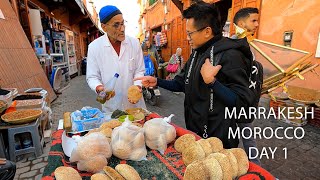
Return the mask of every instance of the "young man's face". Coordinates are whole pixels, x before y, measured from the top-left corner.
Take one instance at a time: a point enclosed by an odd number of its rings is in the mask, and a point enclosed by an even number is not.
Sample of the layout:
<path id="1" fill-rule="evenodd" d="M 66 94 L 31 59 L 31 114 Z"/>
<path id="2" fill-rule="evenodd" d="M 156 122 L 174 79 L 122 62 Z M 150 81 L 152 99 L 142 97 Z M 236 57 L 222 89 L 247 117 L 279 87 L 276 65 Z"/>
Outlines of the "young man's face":
<path id="1" fill-rule="evenodd" d="M 201 47 L 204 44 L 209 40 L 205 38 L 204 33 L 205 28 L 208 28 L 206 27 L 202 27 L 198 28 L 194 26 L 194 20 L 192 17 L 191 19 L 187 19 L 186 23 L 186 27 L 187 39 L 189 42 L 190 46 L 194 49 Z"/>
<path id="2" fill-rule="evenodd" d="M 250 33 L 253 34 L 255 33 L 259 25 L 258 18 L 259 20 L 259 14 L 255 13 L 254 14 L 250 14 L 248 18 L 240 20 L 239 23 L 239 27 L 244 28 Z"/>
<path id="3" fill-rule="evenodd" d="M 105 24 L 101 24 L 103 30 L 107 32 L 109 38 L 113 41 L 123 41 L 125 38 L 125 24 L 122 14 L 118 14 L 112 18 Z"/>

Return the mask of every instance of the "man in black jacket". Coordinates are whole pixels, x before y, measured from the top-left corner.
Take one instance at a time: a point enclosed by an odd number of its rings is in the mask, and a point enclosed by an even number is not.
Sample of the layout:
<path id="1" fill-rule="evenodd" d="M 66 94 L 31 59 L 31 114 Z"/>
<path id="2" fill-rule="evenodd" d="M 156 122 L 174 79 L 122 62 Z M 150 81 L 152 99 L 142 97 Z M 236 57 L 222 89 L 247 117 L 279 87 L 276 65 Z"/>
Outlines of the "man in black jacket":
<path id="1" fill-rule="evenodd" d="M 183 17 L 187 19 L 186 24 L 187 38 L 193 50 L 193 51 L 188 61 L 180 73 L 172 80 L 165 80 L 148 76 L 135 79 L 136 80 L 142 80 L 142 84 L 147 87 L 157 85 L 168 90 L 185 93 L 184 110 L 186 127 L 200 136 L 204 138 L 211 137 L 217 137 L 221 139 L 225 148 L 233 148 L 238 146 L 239 140 L 228 135 L 231 128 L 234 132 L 236 128 L 236 120 L 225 116 L 226 107 L 231 108 L 249 107 L 254 101 L 254 97 L 253 93 L 249 88 L 249 81 L 250 66 L 252 59 L 252 55 L 246 39 L 234 40 L 222 37 L 222 29 L 218 11 L 213 5 L 202 2 L 199 2 L 192 5 L 183 12 Z M 213 66 L 209 60 L 211 52 L 214 55 L 224 52 L 217 66 Z"/>

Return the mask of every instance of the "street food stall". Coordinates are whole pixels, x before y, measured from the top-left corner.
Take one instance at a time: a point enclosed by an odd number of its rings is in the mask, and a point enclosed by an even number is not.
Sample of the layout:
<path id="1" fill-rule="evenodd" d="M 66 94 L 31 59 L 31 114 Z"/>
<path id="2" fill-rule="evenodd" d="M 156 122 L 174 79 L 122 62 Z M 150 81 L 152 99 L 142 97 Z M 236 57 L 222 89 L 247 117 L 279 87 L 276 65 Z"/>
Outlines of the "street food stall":
<path id="1" fill-rule="evenodd" d="M 26 90 L 25 93 L 19 94 L 16 88 L 7 88 L 1 89 L 0 102 L 0 116 L 1 114 L 0 123 L 0 158 L 6 158 L 16 162 L 19 156 L 30 153 L 35 153 L 36 157 L 41 156 L 43 152 L 44 138 L 43 133 L 49 122 L 51 111 L 48 102 L 49 102 L 48 93 L 41 88 L 35 88 Z M 37 90 L 37 92 L 33 91 Z"/>
<path id="2" fill-rule="evenodd" d="M 217 138 L 202 139 L 194 133 L 189 131 L 169 122 L 171 117 L 162 117 L 156 113 L 152 113 L 142 108 L 133 108 L 122 111 L 117 110 L 110 116 L 106 115 L 96 128 L 88 130 L 85 126 L 80 127 L 85 130 L 77 133 L 72 130 L 79 127 L 77 123 L 71 122 L 76 119 L 76 114 L 80 111 L 76 111 L 64 114 L 64 118 L 59 125 L 61 129 L 55 131 L 52 135 L 52 146 L 48 158 L 48 164 L 44 170 L 42 179 L 57 179 L 66 177 L 63 172 L 70 174 L 77 179 L 92 179 L 99 177 L 107 179 L 107 176 L 113 178 L 119 177 L 122 179 L 131 179 L 135 177 L 135 179 L 183 179 L 212 178 L 223 179 L 223 177 L 229 177 L 243 179 L 251 179 L 255 177 L 263 177 L 266 179 L 275 179 L 271 174 L 259 166 L 249 162 L 245 152 L 239 148 L 228 150 L 223 149 L 222 142 Z M 92 114 L 86 117 L 99 117 L 100 112 L 95 112 L 95 108 L 90 109 L 85 108 L 79 112 L 86 113 L 90 110 Z"/>

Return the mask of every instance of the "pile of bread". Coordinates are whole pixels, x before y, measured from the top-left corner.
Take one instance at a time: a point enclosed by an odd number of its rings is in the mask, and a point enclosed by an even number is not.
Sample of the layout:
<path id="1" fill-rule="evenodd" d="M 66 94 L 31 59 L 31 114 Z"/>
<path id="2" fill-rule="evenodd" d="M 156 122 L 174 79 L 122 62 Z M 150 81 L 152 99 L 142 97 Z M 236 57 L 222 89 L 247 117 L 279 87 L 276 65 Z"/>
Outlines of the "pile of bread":
<path id="1" fill-rule="evenodd" d="M 86 171 L 94 173 L 101 171 L 103 167 L 108 164 L 107 159 L 113 155 L 121 159 L 137 161 L 146 160 L 147 151 L 146 144 L 151 149 L 158 150 L 162 155 L 167 148 L 167 144 L 175 140 L 176 136 L 175 128 L 166 121 L 166 118 L 157 118 L 147 121 L 143 127 L 141 127 L 127 120 L 123 123 L 117 120 L 113 120 L 103 123 L 99 128 L 91 130 L 83 137 L 81 137 L 76 148 L 72 151 L 70 161 L 73 162 L 77 162 L 77 168 L 82 171 Z"/>
<path id="2" fill-rule="evenodd" d="M 132 166 L 125 164 L 119 164 L 113 169 L 112 167 L 108 166 L 104 166 L 102 172 L 96 173 L 91 176 L 91 180 L 141 180 L 141 178 L 138 173 Z M 54 172 L 54 173 L 56 180 L 82 180 L 81 176 L 80 175 L 76 170 L 71 167 L 68 167 L 62 166 L 57 168 Z"/>
<path id="3" fill-rule="evenodd" d="M 239 176 L 246 174 L 249 168 L 249 163 L 248 158 L 244 150 L 240 148 L 223 149 L 223 145 L 220 139 L 213 137 L 206 139 L 201 139 L 196 142 L 195 136 L 191 134 L 187 134 L 178 138 L 175 142 L 174 147 L 177 151 L 182 153 L 182 158 L 184 163 L 187 167 L 184 176 L 184 180 L 207 179 L 217 180 L 228 179 L 234 179 Z"/>

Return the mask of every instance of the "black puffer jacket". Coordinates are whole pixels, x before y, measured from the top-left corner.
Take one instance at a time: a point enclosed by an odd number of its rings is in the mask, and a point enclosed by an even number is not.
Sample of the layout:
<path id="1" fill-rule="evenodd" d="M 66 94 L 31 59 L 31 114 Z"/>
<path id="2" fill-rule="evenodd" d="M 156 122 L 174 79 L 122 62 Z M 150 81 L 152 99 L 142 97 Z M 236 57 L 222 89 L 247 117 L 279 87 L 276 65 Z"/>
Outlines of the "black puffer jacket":
<path id="1" fill-rule="evenodd" d="M 214 94 L 213 103 L 215 109 L 211 112 L 209 111 L 210 97 L 210 89 L 204 81 L 200 72 L 202 66 L 206 58 L 210 57 L 210 50 L 213 45 L 214 47 L 214 54 L 224 51 L 219 64 L 223 66 L 216 77 L 218 82 L 227 88 L 229 88 L 236 96 L 236 101 L 234 106 L 238 108 L 243 107 L 248 107 L 254 100 L 253 92 L 249 88 L 248 75 L 250 72 L 252 57 L 251 51 L 246 39 L 233 40 L 219 36 L 221 37 L 215 37 L 193 52 L 181 73 L 175 77 L 175 81 L 179 83 L 185 93 L 185 99 L 184 103 L 185 109 L 185 120 L 187 129 L 188 129 L 196 133 L 202 137 L 206 138 L 205 133 L 210 137 L 217 137 L 222 140 L 225 148 L 230 148 L 237 147 L 239 141 L 238 139 L 228 138 L 229 128 L 236 129 L 236 123 L 235 119 L 225 119 L 225 109 L 226 105 L 224 97 L 221 97 Z M 189 79 L 189 83 L 187 85 L 185 82 L 191 63 L 195 51 L 197 52 Z"/>

